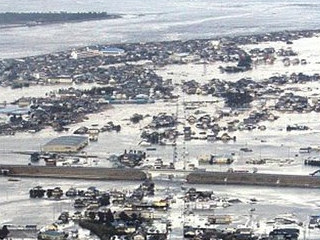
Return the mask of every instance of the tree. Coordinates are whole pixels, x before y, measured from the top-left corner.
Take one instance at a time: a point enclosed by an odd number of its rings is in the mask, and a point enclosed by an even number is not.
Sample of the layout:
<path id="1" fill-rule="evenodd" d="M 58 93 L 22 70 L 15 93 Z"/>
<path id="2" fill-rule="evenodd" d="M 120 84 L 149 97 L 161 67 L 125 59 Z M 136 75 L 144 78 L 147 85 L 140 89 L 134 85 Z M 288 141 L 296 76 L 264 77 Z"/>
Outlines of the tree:
<path id="1" fill-rule="evenodd" d="M 107 225 L 112 225 L 110 224 L 114 221 L 114 217 L 110 209 L 107 210 L 109 211 L 99 211 L 98 214 L 99 222 L 101 223 L 105 223 Z"/>
<path id="2" fill-rule="evenodd" d="M 226 98 L 226 104 L 230 107 L 243 107 L 250 103 L 253 99 L 249 92 L 245 91 L 243 92 L 228 92 L 224 94 L 225 100 Z"/>
<path id="3" fill-rule="evenodd" d="M 119 214 L 119 218 L 125 222 L 127 222 L 131 220 L 131 219 L 128 214 L 127 214 L 123 211 Z"/>
<path id="4" fill-rule="evenodd" d="M 246 54 L 242 55 L 241 55 L 238 63 L 238 67 L 244 67 L 248 69 L 250 68 L 252 63 L 252 59 L 251 59 L 250 55 Z"/>
<path id="5" fill-rule="evenodd" d="M 91 220 L 95 220 L 96 213 L 92 211 L 91 210 L 88 214 L 88 215 Z"/>
<path id="6" fill-rule="evenodd" d="M 53 197 L 52 196 L 53 189 L 48 189 L 47 192 L 47 197 L 49 198 Z"/>
<path id="7" fill-rule="evenodd" d="M 107 211 L 106 217 L 107 221 L 107 223 L 111 224 L 109 223 L 112 223 L 114 221 L 114 217 L 113 214 L 110 209 Z"/>
<path id="8" fill-rule="evenodd" d="M 136 213 L 133 213 L 132 212 L 131 217 L 133 221 L 137 220 L 138 216 Z"/>
<path id="9" fill-rule="evenodd" d="M 0 231 L 0 239 L 5 239 L 8 235 L 10 233 L 6 225 L 4 225 Z"/>
<path id="10" fill-rule="evenodd" d="M 103 193 L 99 200 L 100 206 L 108 206 L 110 203 L 110 198 L 109 194 L 104 193 L 104 195 Z"/>

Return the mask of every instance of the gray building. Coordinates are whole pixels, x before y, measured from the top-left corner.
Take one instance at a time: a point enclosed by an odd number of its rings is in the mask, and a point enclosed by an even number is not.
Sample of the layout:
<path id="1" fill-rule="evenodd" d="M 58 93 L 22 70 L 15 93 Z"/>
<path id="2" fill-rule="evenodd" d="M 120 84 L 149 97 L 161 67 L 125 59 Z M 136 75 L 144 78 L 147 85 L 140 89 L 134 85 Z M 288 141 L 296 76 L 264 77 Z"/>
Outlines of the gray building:
<path id="1" fill-rule="evenodd" d="M 42 151 L 47 152 L 61 152 L 65 153 L 70 152 L 77 152 L 83 148 L 88 144 L 88 137 L 82 136 L 62 136 L 52 140 L 47 143 L 42 147 Z"/>

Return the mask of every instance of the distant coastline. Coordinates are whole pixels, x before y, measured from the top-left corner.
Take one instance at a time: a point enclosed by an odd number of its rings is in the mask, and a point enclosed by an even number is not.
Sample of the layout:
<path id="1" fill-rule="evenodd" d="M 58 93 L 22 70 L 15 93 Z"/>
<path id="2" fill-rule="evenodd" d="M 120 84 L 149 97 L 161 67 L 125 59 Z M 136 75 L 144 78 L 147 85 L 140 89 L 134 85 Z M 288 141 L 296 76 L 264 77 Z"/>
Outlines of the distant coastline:
<path id="1" fill-rule="evenodd" d="M 122 18 L 121 14 L 109 14 L 106 12 L 79 12 L 75 13 L 71 12 L 48 12 L 44 13 L 40 12 L 6 12 L 4 13 L 0 13 L 0 28 L 10 28 L 27 26 L 29 27 L 52 24 L 63 23 L 77 22 L 90 21 L 102 20 Z"/>

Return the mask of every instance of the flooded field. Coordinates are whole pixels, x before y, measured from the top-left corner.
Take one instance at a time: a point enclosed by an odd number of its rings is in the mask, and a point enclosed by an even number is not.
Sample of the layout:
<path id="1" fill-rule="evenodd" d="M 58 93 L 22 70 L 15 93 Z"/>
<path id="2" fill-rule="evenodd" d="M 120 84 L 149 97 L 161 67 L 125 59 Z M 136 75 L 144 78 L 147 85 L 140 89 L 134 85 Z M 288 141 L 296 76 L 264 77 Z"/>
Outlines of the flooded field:
<path id="1" fill-rule="evenodd" d="M 150 0 L 147 5 L 143 0 L 125 1 L 119 2 L 94 0 L 89 3 L 81 0 L 54 1 L 13 1 L 5 0 L 0 3 L 0 12 L 15 11 L 26 12 L 67 11 L 71 12 L 86 11 L 103 11 L 113 14 L 124 14 L 123 18 L 119 19 L 87 22 L 58 24 L 30 27 L 21 27 L 1 30 L 0 44 L 1 50 L 0 58 L 8 58 L 35 55 L 64 50 L 75 47 L 105 43 L 111 44 L 125 42 L 164 41 L 209 38 L 223 36 L 255 34 L 266 32 L 273 32 L 287 30 L 310 29 L 318 28 L 319 16 L 319 4 L 314 1 L 297 0 L 280 2 L 274 0 L 266 2 L 262 0 L 239 1 L 201 0 L 196 1 L 186 0 L 171 1 L 165 0 L 158 1 Z"/>

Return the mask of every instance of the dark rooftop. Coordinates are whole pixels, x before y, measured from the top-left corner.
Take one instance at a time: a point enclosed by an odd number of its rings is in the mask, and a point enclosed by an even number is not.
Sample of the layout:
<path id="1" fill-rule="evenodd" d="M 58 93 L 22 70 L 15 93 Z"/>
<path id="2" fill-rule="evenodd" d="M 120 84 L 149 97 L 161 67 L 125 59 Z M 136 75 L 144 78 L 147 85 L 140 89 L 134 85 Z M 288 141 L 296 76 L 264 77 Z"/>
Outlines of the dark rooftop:
<path id="1" fill-rule="evenodd" d="M 45 145 L 45 146 L 60 145 L 71 146 L 75 146 L 80 145 L 88 141 L 88 138 L 84 136 L 63 136 L 53 139 L 46 144 Z"/>

